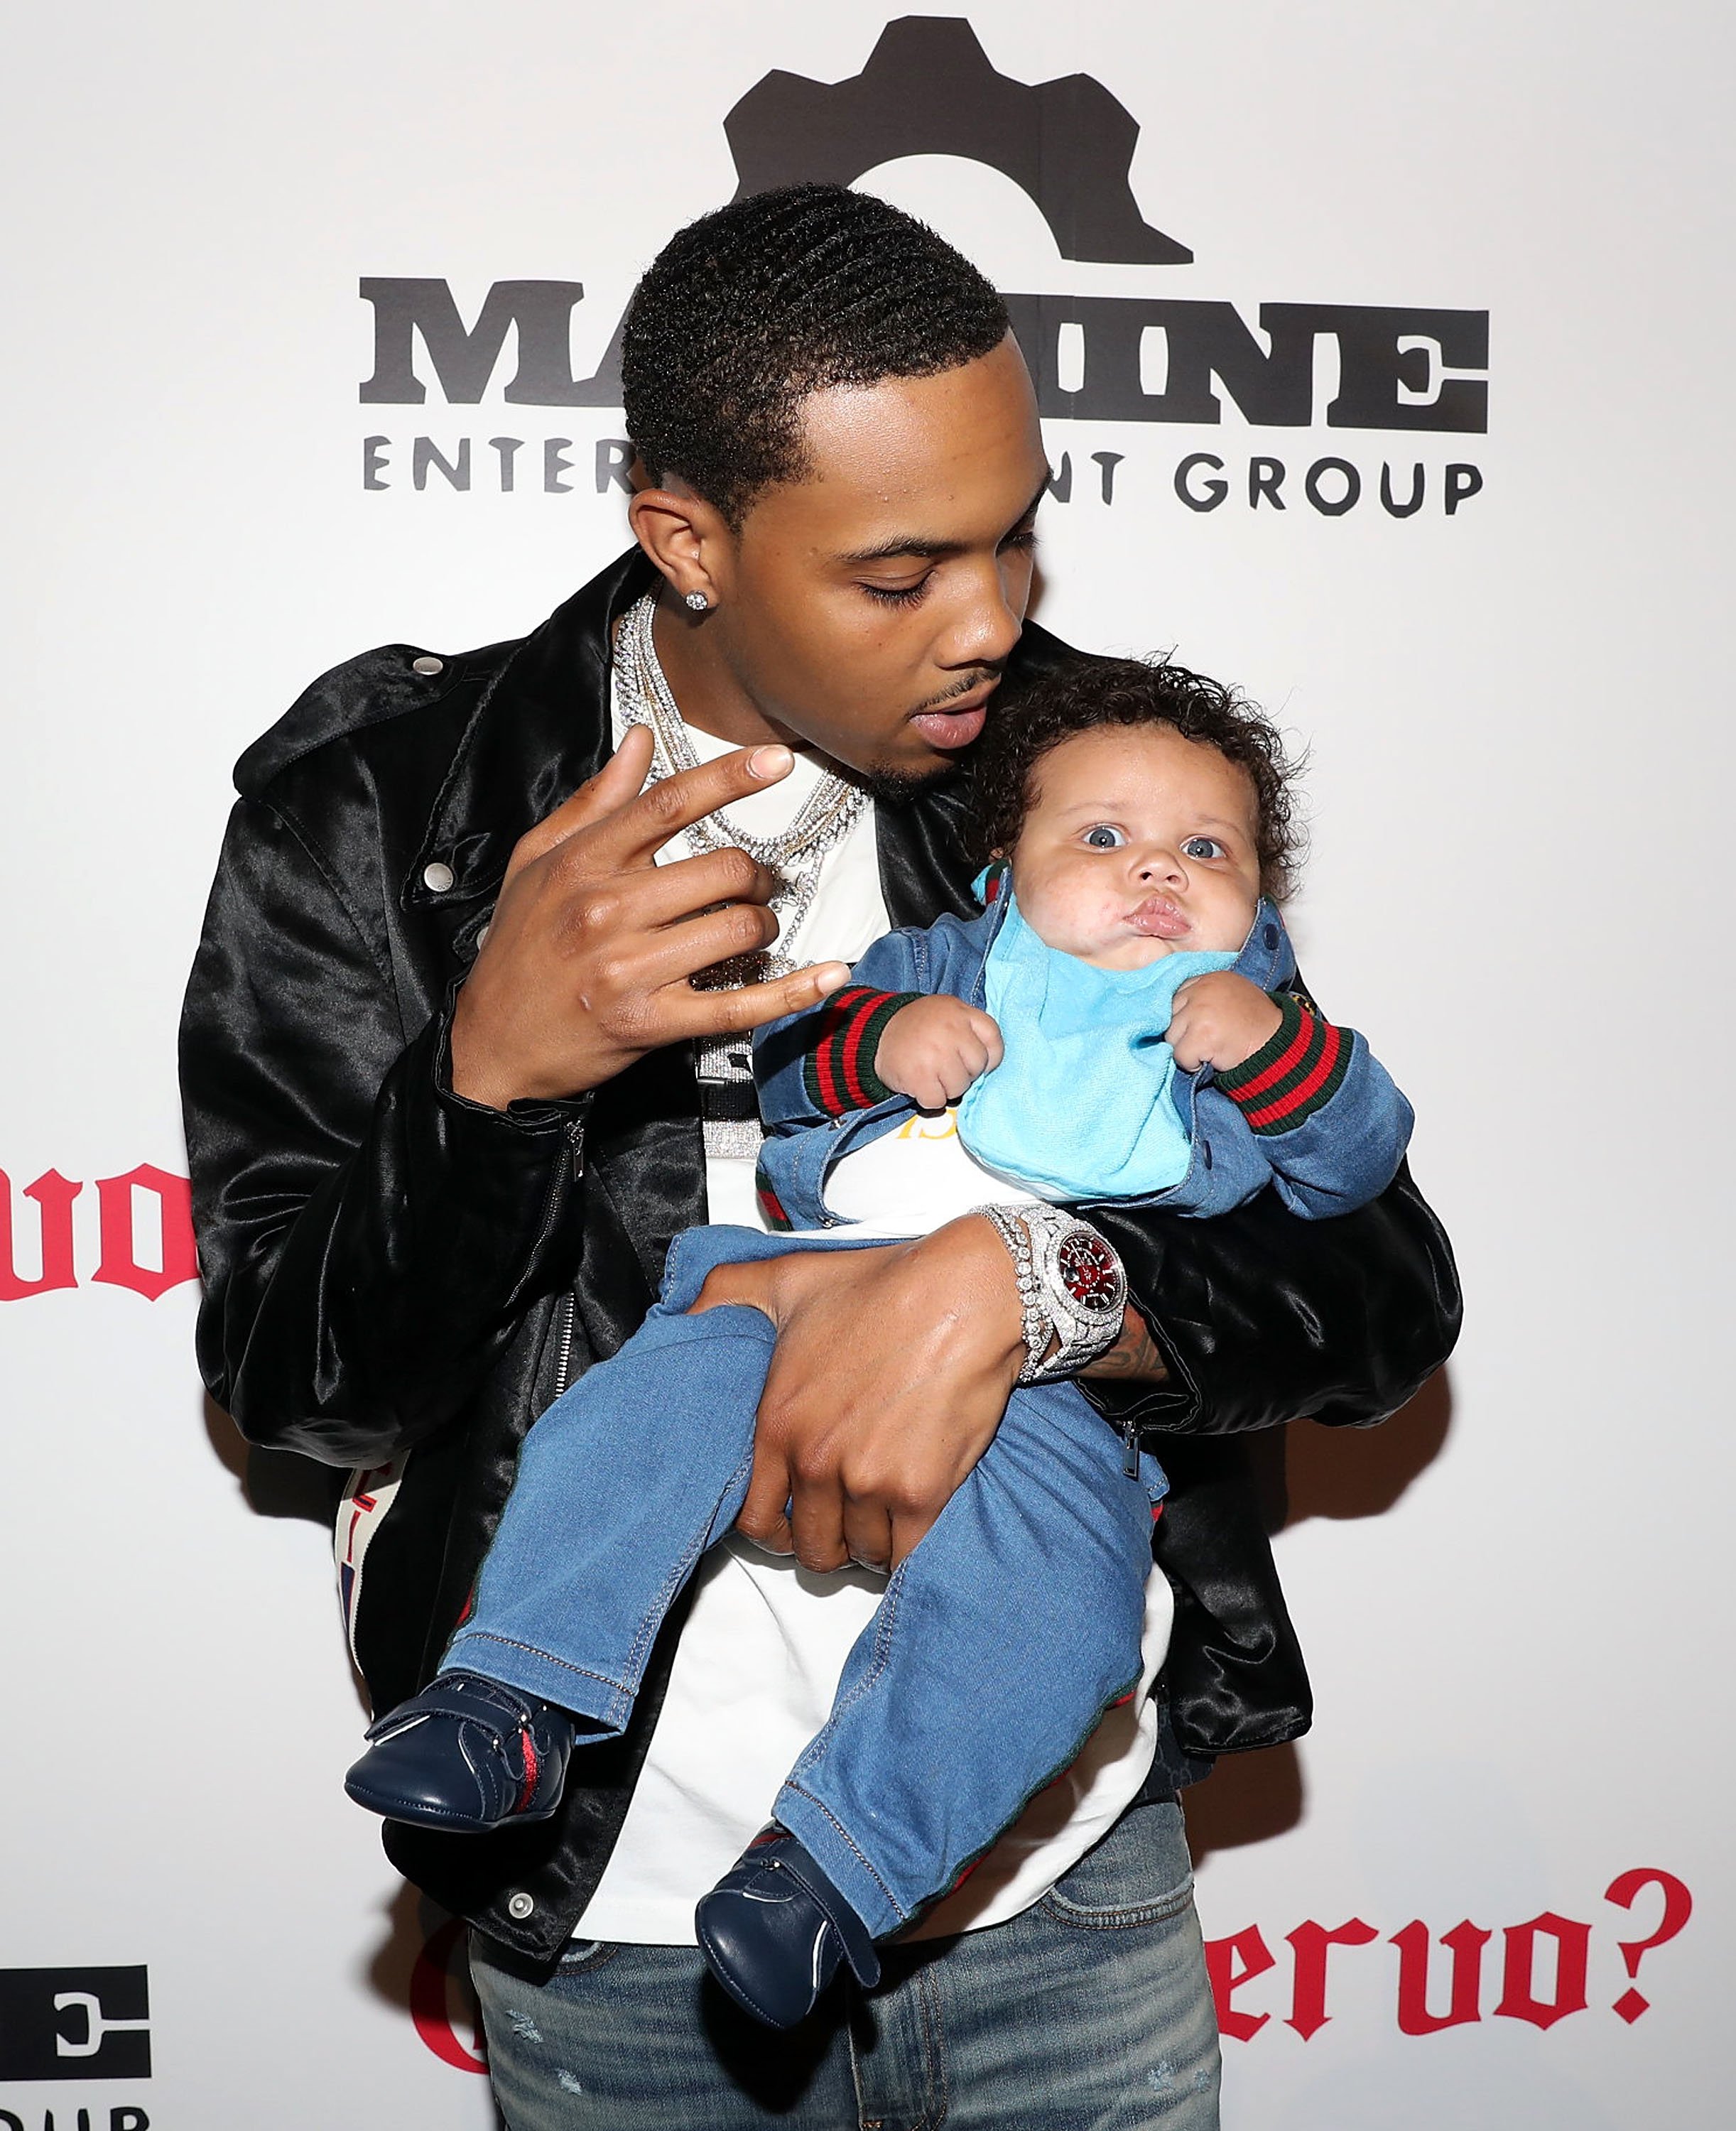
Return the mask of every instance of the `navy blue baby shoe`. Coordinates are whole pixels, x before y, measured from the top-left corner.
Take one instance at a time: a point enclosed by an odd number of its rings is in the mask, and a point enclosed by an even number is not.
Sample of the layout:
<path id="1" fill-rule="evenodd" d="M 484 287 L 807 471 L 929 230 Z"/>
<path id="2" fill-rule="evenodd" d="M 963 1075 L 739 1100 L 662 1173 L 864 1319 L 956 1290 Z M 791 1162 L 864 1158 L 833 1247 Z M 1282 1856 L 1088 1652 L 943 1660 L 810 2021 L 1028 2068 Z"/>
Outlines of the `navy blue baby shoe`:
<path id="1" fill-rule="evenodd" d="M 787 2029 L 807 2016 L 845 1958 L 864 1989 L 878 1981 L 880 1969 L 873 1940 L 863 1923 L 798 1839 L 773 1822 L 697 1905 L 695 1918 L 699 1944 L 717 1980 L 744 2009 L 770 2026 Z"/>
<path id="2" fill-rule="evenodd" d="M 510 1822 L 546 1820 L 557 1808 L 575 1736 L 575 1721 L 565 1712 L 477 1674 L 457 1670 L 442 1674 L 374 1724 L 366 1734 L 371 1746 L 347 1773 L 345 1788 L 353 1801 L 389 1819 L 456 1832 L 485 1832 Z"/>

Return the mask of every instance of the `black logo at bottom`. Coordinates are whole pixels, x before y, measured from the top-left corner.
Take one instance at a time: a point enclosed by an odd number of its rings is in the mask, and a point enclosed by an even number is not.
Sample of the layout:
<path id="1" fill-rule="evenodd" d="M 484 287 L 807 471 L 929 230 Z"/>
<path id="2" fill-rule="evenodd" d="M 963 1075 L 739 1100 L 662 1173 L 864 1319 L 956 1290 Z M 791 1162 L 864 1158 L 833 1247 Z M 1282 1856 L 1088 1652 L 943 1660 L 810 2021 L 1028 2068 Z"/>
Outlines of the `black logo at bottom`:
<path id="1" fill-rule="evenodd" d="M 147 1969 L 141 1966 L 0 1970 L 0 2080 L 107 2080 L 147 2078 L 151 2069 Z"/>

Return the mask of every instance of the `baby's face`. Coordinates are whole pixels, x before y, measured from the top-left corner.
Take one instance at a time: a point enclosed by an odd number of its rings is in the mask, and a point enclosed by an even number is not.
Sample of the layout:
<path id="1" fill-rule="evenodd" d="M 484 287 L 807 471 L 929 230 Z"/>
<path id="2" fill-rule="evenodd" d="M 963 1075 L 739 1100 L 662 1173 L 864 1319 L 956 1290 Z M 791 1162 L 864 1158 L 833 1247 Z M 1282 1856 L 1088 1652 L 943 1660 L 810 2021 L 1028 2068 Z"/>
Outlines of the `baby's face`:
<path id="1" fill-rule="evenodd" d="M 1041 759 L 1033 772 L 1035 794 L 1011 859 L 1014 888 L 1022 915 L 1044 943 L 1105 969 L 1141 968 L 1175 951 L 1240 951 L 1251 927 L 1260 893 L 1255 791 L 1247 773 L 1213 749 L 1162 726 L 1104 726 L 1069 738 Z"/>

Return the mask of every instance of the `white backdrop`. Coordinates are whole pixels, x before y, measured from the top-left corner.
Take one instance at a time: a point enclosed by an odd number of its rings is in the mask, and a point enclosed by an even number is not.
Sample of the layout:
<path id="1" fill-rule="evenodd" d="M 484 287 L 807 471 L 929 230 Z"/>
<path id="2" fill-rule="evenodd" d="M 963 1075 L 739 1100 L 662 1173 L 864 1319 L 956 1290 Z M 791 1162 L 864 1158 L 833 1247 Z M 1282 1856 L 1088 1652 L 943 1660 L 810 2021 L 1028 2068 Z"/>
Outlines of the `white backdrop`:
<path id="1" fill-rule="evenodd" d="M 1724 705 L 1732 31 L 1710 0 L 1471 0 L 1461 7 L 1001 3 L 964 9 L 995 69 L 1021 84 L 1088 74 L 1137 122 L 1136 201 L 1191 262 L 1074 261 L 1011 177 L 927 142 L 861 178 L 932 219 L 1012 292 L 1229 304 L 1252 328 L 1265 303 L 1487 313 L 1487 429 L 1335 426 L 1337 342 L 1320 338 L 1311 415 L 1286 428 L 1249 419 L 1225 390 L 1220 423 L 1055 415 L 1050 448 L 1073 487 L 1045 516 L 1041 619 L 1098 648 L 1165 648 L 1261 697 L 1311 749 L 1315 849 L 1297 920 L 1313 987 L 1373 1039 L 1417 1104 L 1416 1166 L 1459 1247 L 1470 1316 L 1450 1377 L 1377 1436 L 1294 1429 L 1280 1563 L 1317 1682 L 1319 1728 L 1303 1746 L 1226 1767 L 1194 1806 L 1203 1912 L 1226 1990 L 1229 2131 L 1711 2124 L 1732 1928 L 1719 1616 L 1731 1463 L 1717 1311 L 1729 1218 L 1719 831 L 1730 772 Z M 718 0 L 710 7 L 312 0 L 287 12 L 164 0 L 14 15 L 7 127 L 8 692 L 0 871 L 9 923 L 0 1145 L 14 1235 L 0 1262 L 7 1415 L 7 1752 L 0 1974 L 0 2131 L 483 2126 L 491 2119 L 460 1998 L 339 1781 L 361 1726 L 307 1487 L 244 1460 L 194 1372 L 172 1032 L 238 753 L 321 668 L 374 642 L 457 648 L 522 632 L 624 543 L 620 494 L 593 477 L 619 409 L 509 403 L 512 338 L 480 405 L 449 405 L 419 341 L 423 404 L 362 404 L 376 348 L 361 276 L 443 281 L 467 325 L 497 282 L 576 281 L 572 376 L 595 372 L 634 275 L 675 226 L 735 190 L 725 114 L 772 69 L 835 83 L 861 71 L 891 8 Z M 1327 515 L 1303 485 L 1322 457 L 1355 468 L 1361 500 Z M 1224 500 L 1188 508 L 1174 470 L 1200 452 L 1223 462 Z M 1425 349 L 1395 406 L 1448 397 Z M 413 477 L 419 436 L 471 478 Z M 1482 477 L 1449 515 L 1447 467 Z M 524 440 L 502 493 L 496 436 Z"/>

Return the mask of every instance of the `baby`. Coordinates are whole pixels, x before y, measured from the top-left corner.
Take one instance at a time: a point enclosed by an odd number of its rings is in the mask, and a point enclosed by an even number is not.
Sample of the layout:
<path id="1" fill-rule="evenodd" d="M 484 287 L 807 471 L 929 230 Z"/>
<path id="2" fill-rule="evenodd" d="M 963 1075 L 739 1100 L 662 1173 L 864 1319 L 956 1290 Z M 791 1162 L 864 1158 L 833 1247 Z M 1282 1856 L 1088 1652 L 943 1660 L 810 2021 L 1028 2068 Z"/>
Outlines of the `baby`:
<path id="1" fill-rule="evenodd" d="M 717 1264 L 919 1234 L 973 1210 L 992 1219 L 1018 1273 L 1027 1359 L 995 1439 L 927 1534 L 900 1563 L 845 1665 L 829 1721 L 790 1771 L 762 1834 L 697 1908 L 698 1940 L 719 1981 L 753 2014 L 779 2028 L 804 2018 L 844 1959 L 865 1987 L 878 1979 L 876 1947 L 950 1889 L 1139 1681 L 1152 1525 L 1167 1483 L 1135 1432 L 1121 1438 L 1070 1380 L 1120 1334 L 1126 1288 L 1112 1249 L 1072 1208 L 1111 1202 L 1204 1218 L 1270 1189 L 1309 1219 L 1352 1210 L 1383 1190 L 1403 1158 L 1412 1113 L 1360 1036 L 1325 1022 L 1303 994 L 1278 911 L 1291 855 L 1289 773 L 1275 731 L 1251 706 L 1179 668 L 1098 660 L 1044 678 L 989 725 L 974 771 L 987 867 L 981 912 L 878 940 L 825 1005 L 761 1032 L 755 1057 L 765 1124 L 759 1196 L 772 1234 L 719 1224 L 686 1232 L 671 1246 L 661 1301 L 617 1356 L 590 1371 L 536 1423 L 471 1603 L 431 1685 L 376 1723 L 347 1784 L 352 1798 L 389 1817 L 450 1829 L 486 1829 L 555 1813 L 571 1750 L 624 1730 L 657 1631 L 704 1552 L 728 1535 L 744 1497 L 773 1329 L 761 1311 L 733 1304 L 688 1314 Z"/>

